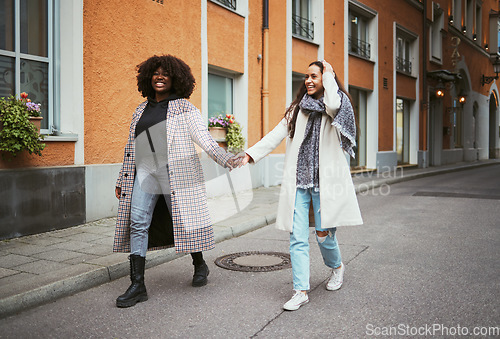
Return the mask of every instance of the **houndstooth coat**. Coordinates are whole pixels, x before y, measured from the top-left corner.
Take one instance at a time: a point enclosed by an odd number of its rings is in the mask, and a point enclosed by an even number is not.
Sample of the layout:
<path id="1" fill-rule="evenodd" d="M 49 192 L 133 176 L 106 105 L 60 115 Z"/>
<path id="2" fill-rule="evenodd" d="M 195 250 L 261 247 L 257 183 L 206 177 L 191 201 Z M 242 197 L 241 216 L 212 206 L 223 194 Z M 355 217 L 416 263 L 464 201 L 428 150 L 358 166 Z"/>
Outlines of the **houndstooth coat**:
<path id="1" fill-rule="evenodd" d="M 226 167 L 229 159 L 233 156 L 219 146 L 210 135 L 198 109 L 185 99 L 177 99 L 169 102 L 166 120 L 166 129 L 169 160 L 169 170 L 171 190 L 173 242 L 177 253 L 182 252 L 189 253 L 213 249 L 215 245 L 213 230 L 208 210 L 205 184 L 201 164 L 193 142 L 197 144 L 215 161 L 221 166 Z M 135 128 L 147 104 L 147 100 L 137 107 L 133 115 L 129 133 L 128 141 L 125 147 L 123 162 L 116 185 L 121 188 L 121 195 L 119 203 L 113 250 L 115 252 L 130 252 L 130 214 L 132 193 L 135 176 Z M 151 238 L 157 233 L 150 230 L 149 250 L 165 248 L 166 244 L 158 246 L 158 242 Z M 162 223 L 167 223 L 171 220 L 162 220 Z M 158 219 L 153 216 L 153 221 Z M 156 207 L 154 214 L 158 212 Z"/>

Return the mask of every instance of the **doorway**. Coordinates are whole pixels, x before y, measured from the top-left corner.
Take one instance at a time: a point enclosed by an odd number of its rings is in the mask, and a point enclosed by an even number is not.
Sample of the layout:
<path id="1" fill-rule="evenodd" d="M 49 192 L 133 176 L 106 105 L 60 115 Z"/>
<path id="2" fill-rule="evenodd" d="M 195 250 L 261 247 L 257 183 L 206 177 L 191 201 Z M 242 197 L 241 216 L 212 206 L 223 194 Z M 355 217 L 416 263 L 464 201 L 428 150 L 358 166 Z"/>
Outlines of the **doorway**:
<path id="1" fill-rule="evenodd" d="M 397 158 L 398 164 L 409 164 L 409 152 L 410 130 L 410 104 L 408 100 L 397 98 L 396 107 L 396 146 Z"/>
<path id="2" fill-rule="evenodd" d="M 494 160 L 497 156 L 497 141 L 499 137 L 500 130 L 499 121 L 498 122 L 497 117 L 498 101 L 495 92 L 490 95 L 489 104 L 489 158 Z"/>

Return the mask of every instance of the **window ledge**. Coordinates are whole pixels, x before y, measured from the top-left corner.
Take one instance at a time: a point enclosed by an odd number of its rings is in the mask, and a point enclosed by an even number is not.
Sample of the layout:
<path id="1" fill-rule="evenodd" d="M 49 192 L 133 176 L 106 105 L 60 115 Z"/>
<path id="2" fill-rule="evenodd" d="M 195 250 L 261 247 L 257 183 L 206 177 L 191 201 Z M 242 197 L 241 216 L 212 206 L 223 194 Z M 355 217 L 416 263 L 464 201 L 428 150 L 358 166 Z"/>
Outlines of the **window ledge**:
<path id="1" fill-rule="evenodd" d="M 431 62 L 429 63 L 435 64 L 441 66 L 443 65 L 442 59 L 438 59 L 440 60 L 433 58 L 432 57 L 429 61 Z"/>
<path id="2" fill-rule="evenodd" d="M 349 55 L 366 61 L 371 62 L 369 63 L 375 64 L 375 61 L 371 59 L 360 55 L 352 52 L 348 52 Z"/>
<path id="3" fill-rule="evenodd" d="M 413 75 L 413 74 L 398 70 L 396 70 L 397 73 L 411 78 L 416 79 L 417 79 L 417 76 Z"/>
<path id="4" fill-rule="evenodd" d="M 299 35 L 295 34 L 292 33 L 292 37 L 299 40 L 313 44 L 317 46 L 319 46 L 320 45 L 313 40 Z"/>
<path id="5" fill-rule="evenodd" d="M 74 142 L 78 141 L 78 135 L 76 134 L 63 134 L 61 135 L 47 135 L 45 136 L 43 141 L 52 142 Z"/>

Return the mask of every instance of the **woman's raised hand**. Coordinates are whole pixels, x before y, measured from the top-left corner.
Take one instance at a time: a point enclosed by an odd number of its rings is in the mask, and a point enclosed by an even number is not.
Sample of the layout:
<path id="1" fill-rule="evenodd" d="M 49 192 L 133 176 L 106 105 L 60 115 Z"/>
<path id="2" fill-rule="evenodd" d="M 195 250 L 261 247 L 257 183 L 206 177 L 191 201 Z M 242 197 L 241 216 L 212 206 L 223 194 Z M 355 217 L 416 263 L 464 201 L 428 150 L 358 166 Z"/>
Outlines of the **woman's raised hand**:
<path id="1" fill-rule="evenodd" d="M 324 67 L 323 73 L 329 72 L 334 73 L 333 68 L 330 63 L 329 63 L 325 60 L 322 61 L 323 65 L 323 69 Z"/>

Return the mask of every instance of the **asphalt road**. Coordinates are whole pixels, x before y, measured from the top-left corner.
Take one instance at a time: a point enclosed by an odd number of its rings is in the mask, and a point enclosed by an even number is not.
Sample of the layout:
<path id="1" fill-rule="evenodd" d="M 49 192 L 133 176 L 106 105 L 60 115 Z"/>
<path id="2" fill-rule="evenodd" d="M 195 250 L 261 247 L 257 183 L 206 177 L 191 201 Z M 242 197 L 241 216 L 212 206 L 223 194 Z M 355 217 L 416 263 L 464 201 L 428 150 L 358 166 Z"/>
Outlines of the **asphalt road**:
<path id="1" fill-rule="evenodd" d="M 124 278 L 0 320 L 0 338 L 302 338 L 355 338 L 388 335 L 392 337 L 447 337 L 463 335 L 484 334 L 478 337 L 500 337 L 500 164 L 384 186 L 358 196 L 365 225 L 339 228 L 337 232 L 346 269 L 344 286 L 338 291 L 327 291 L 323 286 L 330 272 L 323 264 L 314 237 L 311 237 L 311 280 L 310 303 L 294 312 L 282 311 L 281 306 L 291 295 L 291 269 L 272 272 L 254 273 L 229 271 L 215 266 L 212 262 L 219 256 L 240 251 L 288 251 L 288 234 L 274 229 L 272 225 L 240 237 L 227 240 L 205 255 L 211 270 L 208 285 L 202 288 L 190 287 L 192 267 L 188 256 L 146 270 L 146 278 L 149 300 L 126 310 L 114 307 L 114 299 L 127 288 L 129 281 Z"/>

